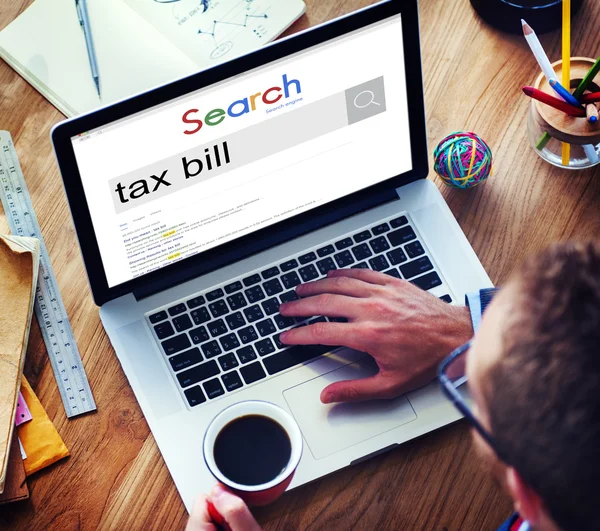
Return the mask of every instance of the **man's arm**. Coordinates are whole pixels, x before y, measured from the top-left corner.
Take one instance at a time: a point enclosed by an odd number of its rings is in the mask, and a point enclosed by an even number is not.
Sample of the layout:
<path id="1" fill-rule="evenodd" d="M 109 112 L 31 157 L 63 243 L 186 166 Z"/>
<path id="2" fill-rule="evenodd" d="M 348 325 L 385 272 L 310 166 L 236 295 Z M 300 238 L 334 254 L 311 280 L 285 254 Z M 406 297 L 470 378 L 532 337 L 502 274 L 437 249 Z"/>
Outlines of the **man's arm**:
<path id="1" fill-rule="evenodd" d="M 321 344 L 335 346 L 342 345 L 369 353 L 379 365 L 379 373 L 369 378 L 337 382 L 326 387 L 320 397 L 324 403 L 356 401 L 378 398 L 392 398 L 427 384 L 434 378 L 437 366 L 444 356 L 474 336 L 469 309 L 465 307 L 451 306 L 408 282 L 366 269 L 331 270 L 325 279 L 297 286 L 297 290 L 300 300 L 281 305 L 280 312 L 287 316 L 322 315 L 349 319 L 347 323 L 319 323 L 291 330 L 281 335 L 282 342 L 289 344 Z"/>

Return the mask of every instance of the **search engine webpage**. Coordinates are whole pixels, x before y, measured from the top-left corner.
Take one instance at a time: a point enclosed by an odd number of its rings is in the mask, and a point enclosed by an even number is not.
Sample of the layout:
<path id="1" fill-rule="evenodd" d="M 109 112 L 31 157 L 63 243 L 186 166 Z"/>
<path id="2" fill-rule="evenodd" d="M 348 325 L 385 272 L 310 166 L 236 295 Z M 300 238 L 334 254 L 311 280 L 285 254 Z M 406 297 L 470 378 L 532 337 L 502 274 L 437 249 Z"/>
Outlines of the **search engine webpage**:
<path id="1" fill-rule="evenodd" d="M 388 179 L 412 168 L 405 79 L 400 16 L 297 54 L 72 139 L 75 153 L 109 285 L 109 288 Z"/>

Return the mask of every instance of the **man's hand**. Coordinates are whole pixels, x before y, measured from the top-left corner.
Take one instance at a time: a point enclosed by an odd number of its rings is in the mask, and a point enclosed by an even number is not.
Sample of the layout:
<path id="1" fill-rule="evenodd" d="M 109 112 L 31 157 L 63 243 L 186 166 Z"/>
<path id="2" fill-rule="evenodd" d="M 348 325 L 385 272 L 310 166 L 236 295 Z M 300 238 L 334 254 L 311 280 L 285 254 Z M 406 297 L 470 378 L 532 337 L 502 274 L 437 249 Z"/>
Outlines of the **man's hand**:
<path id="1" fill-rule="evenodd" d="M 434 378 L 437 365 L 448 353 L 471 338 L 473 331 L 468 308 L 451 306 L 408 282 L 367 269 L 343 269 L 330 271 L 325 279 L 297 286 L 296 291 L 302 299 L 281 305 L 280 314 L 287 316 L 314 316 L 343 317 L 348 319 L 348 323 L 318 323 L 288 331 L 281 335 L 281 342 L 292 345 L 317 344 L 348 347 L 369 353 L 379 365 L 379 373 L 370 378 L 337 382 L 326 387 L 321 394 L 321 402 L 326 403 L 356 401 L 378 398 L 392 398 L 428 383 Z"/>
<path id="2" fill-rule="evenodd" d="M 253 517 L 245 503 L 238 497 L 229 492 L 221 485 L 216 485 L 212 490 L 209 496 L 199 495 L 195 501 L 186 527 L 186 531 L 217 531 L 219 528 L 211 519 L 208 508 L 208 503 L 211 502 L 227 523 L 231 531 L 261 531 L 260 527 Z"/>

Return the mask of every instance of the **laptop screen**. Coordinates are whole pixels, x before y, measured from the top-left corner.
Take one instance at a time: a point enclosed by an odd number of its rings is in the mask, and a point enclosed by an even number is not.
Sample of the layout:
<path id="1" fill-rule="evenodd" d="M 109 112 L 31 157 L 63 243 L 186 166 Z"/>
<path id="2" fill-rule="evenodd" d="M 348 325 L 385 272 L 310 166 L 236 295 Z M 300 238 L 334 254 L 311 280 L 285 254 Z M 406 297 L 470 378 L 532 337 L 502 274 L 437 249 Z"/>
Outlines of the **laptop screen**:
<path id="1" fill-rule="evenodd" d="M 401 21 L 398 16 L 308 49 L 83 134 L 71 138 L 109 287 L 115 286 L 381 182 L 412 169 Z"/>

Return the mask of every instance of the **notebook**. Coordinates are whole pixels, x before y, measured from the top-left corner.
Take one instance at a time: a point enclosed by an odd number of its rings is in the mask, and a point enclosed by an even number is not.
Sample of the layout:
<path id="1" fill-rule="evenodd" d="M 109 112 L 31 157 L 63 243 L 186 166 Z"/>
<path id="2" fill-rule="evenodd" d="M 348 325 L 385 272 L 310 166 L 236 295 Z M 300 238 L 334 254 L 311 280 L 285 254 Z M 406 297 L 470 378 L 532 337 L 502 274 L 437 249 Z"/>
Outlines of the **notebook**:
<path id="1" fill-rule="evenodd" d="M 274 39 L 305 12 L 305 3 L 300 0 L 87 0 L 88 9 L 100 77 L 101 97 L 99 97 L 91 74 L 83 31 L 80 25 L 74 0 L 35 0 L 21 15 L 0 32 L 0 56 L 65 115 L 69 117 L 95 109 L 249 52 Z"/>
<path id="2" fill-rule="evenodd" d="M 2 493 L 6 477 L 10 445 L 14 431 L 17 400 L 21 384 L 21 377 L 29 335 L 39 265 L 40 245 L 38 239 L 20 237 L 0 236 L 0 493 Z"/>

